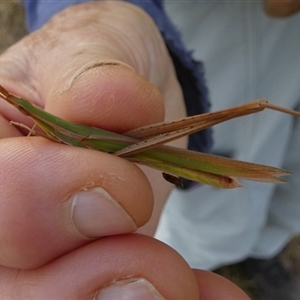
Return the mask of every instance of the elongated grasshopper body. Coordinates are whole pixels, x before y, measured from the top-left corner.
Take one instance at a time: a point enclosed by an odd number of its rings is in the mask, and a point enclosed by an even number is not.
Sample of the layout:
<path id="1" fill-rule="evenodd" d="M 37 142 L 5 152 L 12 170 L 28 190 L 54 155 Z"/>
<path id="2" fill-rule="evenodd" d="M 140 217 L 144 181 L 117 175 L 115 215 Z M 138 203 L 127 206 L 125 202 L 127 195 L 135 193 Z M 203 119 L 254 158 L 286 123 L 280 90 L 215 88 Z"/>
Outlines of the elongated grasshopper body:
<path id="1" fill-rule="evenodd" d="M 273 105 L 264 100 L 257 100 L 246 104 L 223 110 L 189 117 L 169 122 L 159 123 L 143 127 L 121 134 L 81 124 L 76 124 L 57 117 L 37 107 L 27 100 L 13 96 L 0 85 L 0 97 L 17 108 L 21 112 L 32 119 L 39 126 L 40 130 L 30 129 L 31 134 L 41 136 L 50 140 L 74 146 L 97 150 L 120 156 L 132 162 L 145 165 L 162 171 L 165 179 L 179 186 L 181 185 L 179 178 L 180 177 L 222 188 L 235 188 L 241 186 L 235 178 L 241 178 L 249 180 L 273 183 L 281 183 L 286 182 L 279 177 L 289 175 L 288 171 L 268 166 L 235 160 L 213 155 L 167 146 L 163 144 L 206 128 L 234 118 L 256 113 L 268 108 L 300 117 L 299 112 Z"/>

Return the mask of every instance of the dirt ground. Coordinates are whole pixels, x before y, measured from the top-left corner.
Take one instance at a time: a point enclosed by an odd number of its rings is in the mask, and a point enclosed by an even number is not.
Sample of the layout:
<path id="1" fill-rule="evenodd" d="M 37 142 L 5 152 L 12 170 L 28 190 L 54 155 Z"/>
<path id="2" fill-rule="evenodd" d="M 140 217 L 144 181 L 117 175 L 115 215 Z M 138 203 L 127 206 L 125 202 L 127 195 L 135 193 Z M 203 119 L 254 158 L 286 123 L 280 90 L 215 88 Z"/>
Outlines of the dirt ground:
<path id="1" fill-rule="evenodd" d="M 7 48 L 15 42 L 22 38 L 27 33 L 24 18 L 24 11 L 20 0 L 8 0 L 4 1 L 0 1 L 0 54 Z M 232 269 L 222 268 L 221 273 L 226 277 L 233 281 L 240 286 L 250 294 L 252 289 L 252 282 L 245 278 L 243 272 L 237 269 L 232 274 Z M 295 266 L 298 266 L 299 272 L 300 274 L 300 237 L 296 237 L 287 247 L 285 251 L 285 255 L 290 259 Z M 254 295 L 251 299 L 255 300 Z"/>

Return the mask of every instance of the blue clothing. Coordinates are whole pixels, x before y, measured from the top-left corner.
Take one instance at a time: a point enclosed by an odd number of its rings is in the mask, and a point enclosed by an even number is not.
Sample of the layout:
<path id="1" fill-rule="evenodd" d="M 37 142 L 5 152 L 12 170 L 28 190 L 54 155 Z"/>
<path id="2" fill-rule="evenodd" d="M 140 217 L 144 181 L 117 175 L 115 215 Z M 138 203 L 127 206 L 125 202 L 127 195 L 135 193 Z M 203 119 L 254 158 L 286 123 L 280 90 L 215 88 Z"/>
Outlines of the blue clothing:
<path id="1" fill-rule="evenodd" d="M 208 111 L 210 106 L 208 98 L 208 93 L 205 82 L 203 63 L 193 60 L 191 52 L 187 51 L 182 42 L 179 34 L 169 19 L 165 12 L 163 5 L 162 0 L 146 0 L 142 1 L 136 0 L 126 0 L 142 8 L 153 18 L 161 32 L 174 63 L 178 79 L 182 87 L 188 115 L 193 115 L 203 113 Z M 26 12 L 28 29 L 32 31 L 39 29 L 45 23 L 54 15 L 60 11 L 72 5 L 90 1 L 85 0 L 51 1 L 45 0 L 23 0 Z M 189 149 L 204 152 L 210 152 L 212 145 L 212 139 L 211 128 L 191 135 L 189 139 Z"/>

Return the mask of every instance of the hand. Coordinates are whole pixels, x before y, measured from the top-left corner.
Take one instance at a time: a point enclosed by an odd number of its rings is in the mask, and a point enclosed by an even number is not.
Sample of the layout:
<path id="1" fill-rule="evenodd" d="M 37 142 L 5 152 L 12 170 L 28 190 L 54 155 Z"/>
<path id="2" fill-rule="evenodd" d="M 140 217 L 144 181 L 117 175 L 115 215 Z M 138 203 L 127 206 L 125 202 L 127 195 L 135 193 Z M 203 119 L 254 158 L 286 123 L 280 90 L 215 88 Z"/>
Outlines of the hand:
<path id="1" fill-rule="evenodd" d="M 152 238 L 132 233 L 148 222 L 149 226 L 142 229 L 144 233 L 152 234 L 164 202 L 172 186 L 163 181 L 159 172 L 139 167 L 115 156 L 90 150 L 66 146 L 35 137 L 27 138 L 17 129 L 9 125 L 9 119 L 32 126 L 29 120 L 1 100 L 0 139 L 0 294 L 9 299 L 92 299 L 96 294 L 99 299 L 121 299 L 121 295 L 131 293 L 131 299 L 154 299 L 154 294 L 159 294 L 166 299 L 199 299 L 200 292 L 202 299 L 248 299 L 242 292 L 219 277 L 206 272 L 197 271 L 193 272 L 185 262 L 174 250 Z M 71 121 L 120 132 L 167 119 L 183 117 L 185 112 L 181 91 L 174 70 L 163 41 L 150 17 L 132 4 L 114 2 L 96 2 L 70 7 L 56 16 L 41 29 L 31 34 L 9 49 L 0 59 L 0 84 L 16 95 L 28 99 L 52 113 Z M 186 140 L 177 141 L 177 146 L 185 146 Z"/>
<path id="2" fill-rule="evenodd" d="M 297 0 L 280 0 L 282 1 L 274 0 L 264 0 L 264 6 L 265 12 L 269 15 L 273 17 L 288 17 L 300 11 L 300 2 Z"/>

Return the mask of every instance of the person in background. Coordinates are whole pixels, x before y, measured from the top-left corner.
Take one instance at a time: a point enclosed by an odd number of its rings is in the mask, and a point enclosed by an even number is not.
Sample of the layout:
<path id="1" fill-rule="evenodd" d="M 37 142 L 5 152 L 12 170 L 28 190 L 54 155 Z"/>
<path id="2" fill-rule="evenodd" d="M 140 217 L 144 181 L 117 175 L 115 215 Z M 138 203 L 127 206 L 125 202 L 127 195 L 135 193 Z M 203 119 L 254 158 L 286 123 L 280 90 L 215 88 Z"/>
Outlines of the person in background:
<path id="1" fill-rule="evenodd" d="M 214 131 L 215 144 L 213 149 L 215 153 L 242 160 L 280 167 L 292 171 L 292 176 L 286 178 L 287 183 L 283 185 L 272 185 L 244 181 L 244 188 L 226 191 L 206 186 L 197 186 L 186 191 L 174 190 L 167 204 L 156 236 L 176 249 L 194 267 L 212 270 L 229 265 L 228 273 L 240 269 L 246 274 L 254 289 L 257 299 L 267 299 L 278 300 L 299 299 L 300 291 L 300 283 L 299 270 L 281 253 L 292 238 L 300 233 L 300 193 L 299 189 L 300 171 L 299 151 L 300 147 L 300 120 L 290 116 L 270 111 L 265 111 L 257 114 L 237 119 L 215 126 Z M 204 61 L 213 112 L 222 109 L 264 98 L 277 105 L 299 110 L 300 98 L 300 46 L 300 18 L 298 1 L 263 1 L 218 2 L 210 1 L 178 2 L 166 1 L 167 11 L 182 34 L 183 39 L 188 48 L 193 50 L 195 58 Z M 232 264 L 241 263 L 237 266 Z"/>
<path id="2" fill-rule="evenodd" d="M 74 147 L 69 147 L 37 137 L 28 138 L 22 129 L 10 125 L 10 120 L 30 126 L 34 124 L 17 110 L 4 101 L 0 101 L 0 272 L 0 294 L 3 299 L 177 299 L 243 300 L 250 299 L 241 290 L 223 278 L 209 272 L 192 269 L 178 253 L 168 246 L 149 236 L 154 233 L 160 212 L 171 189 L 171 185 L 163 181 L 159 172 L 145 168 L 141 169 L 125 160 L 112 155 Z M 123 132 L 143 125 L 185 116 L 185 109 L 189 114 L 205 112 L 209 106 L 201 66 L 194 63 L 165 14 L 160 1 L 138 1 L 134 4 L 114 1 L 28 1 L 23 2 L 26 8 L 30 34 L 0 56 L 0 84 L 12 93 L 29 100 L 48 111 L 65 119 L 118 132 Z M 208 151 L 211 146 L 210 130 L 191 137 L 189 141 L 190 147 Z M 176 146 L 185 147 L 188 142 L 184 139 L 176 142 Z M 138 228 L 144 234 L 134 233 Z M 143 4 L 141 9 L 136 4 Z"/>

